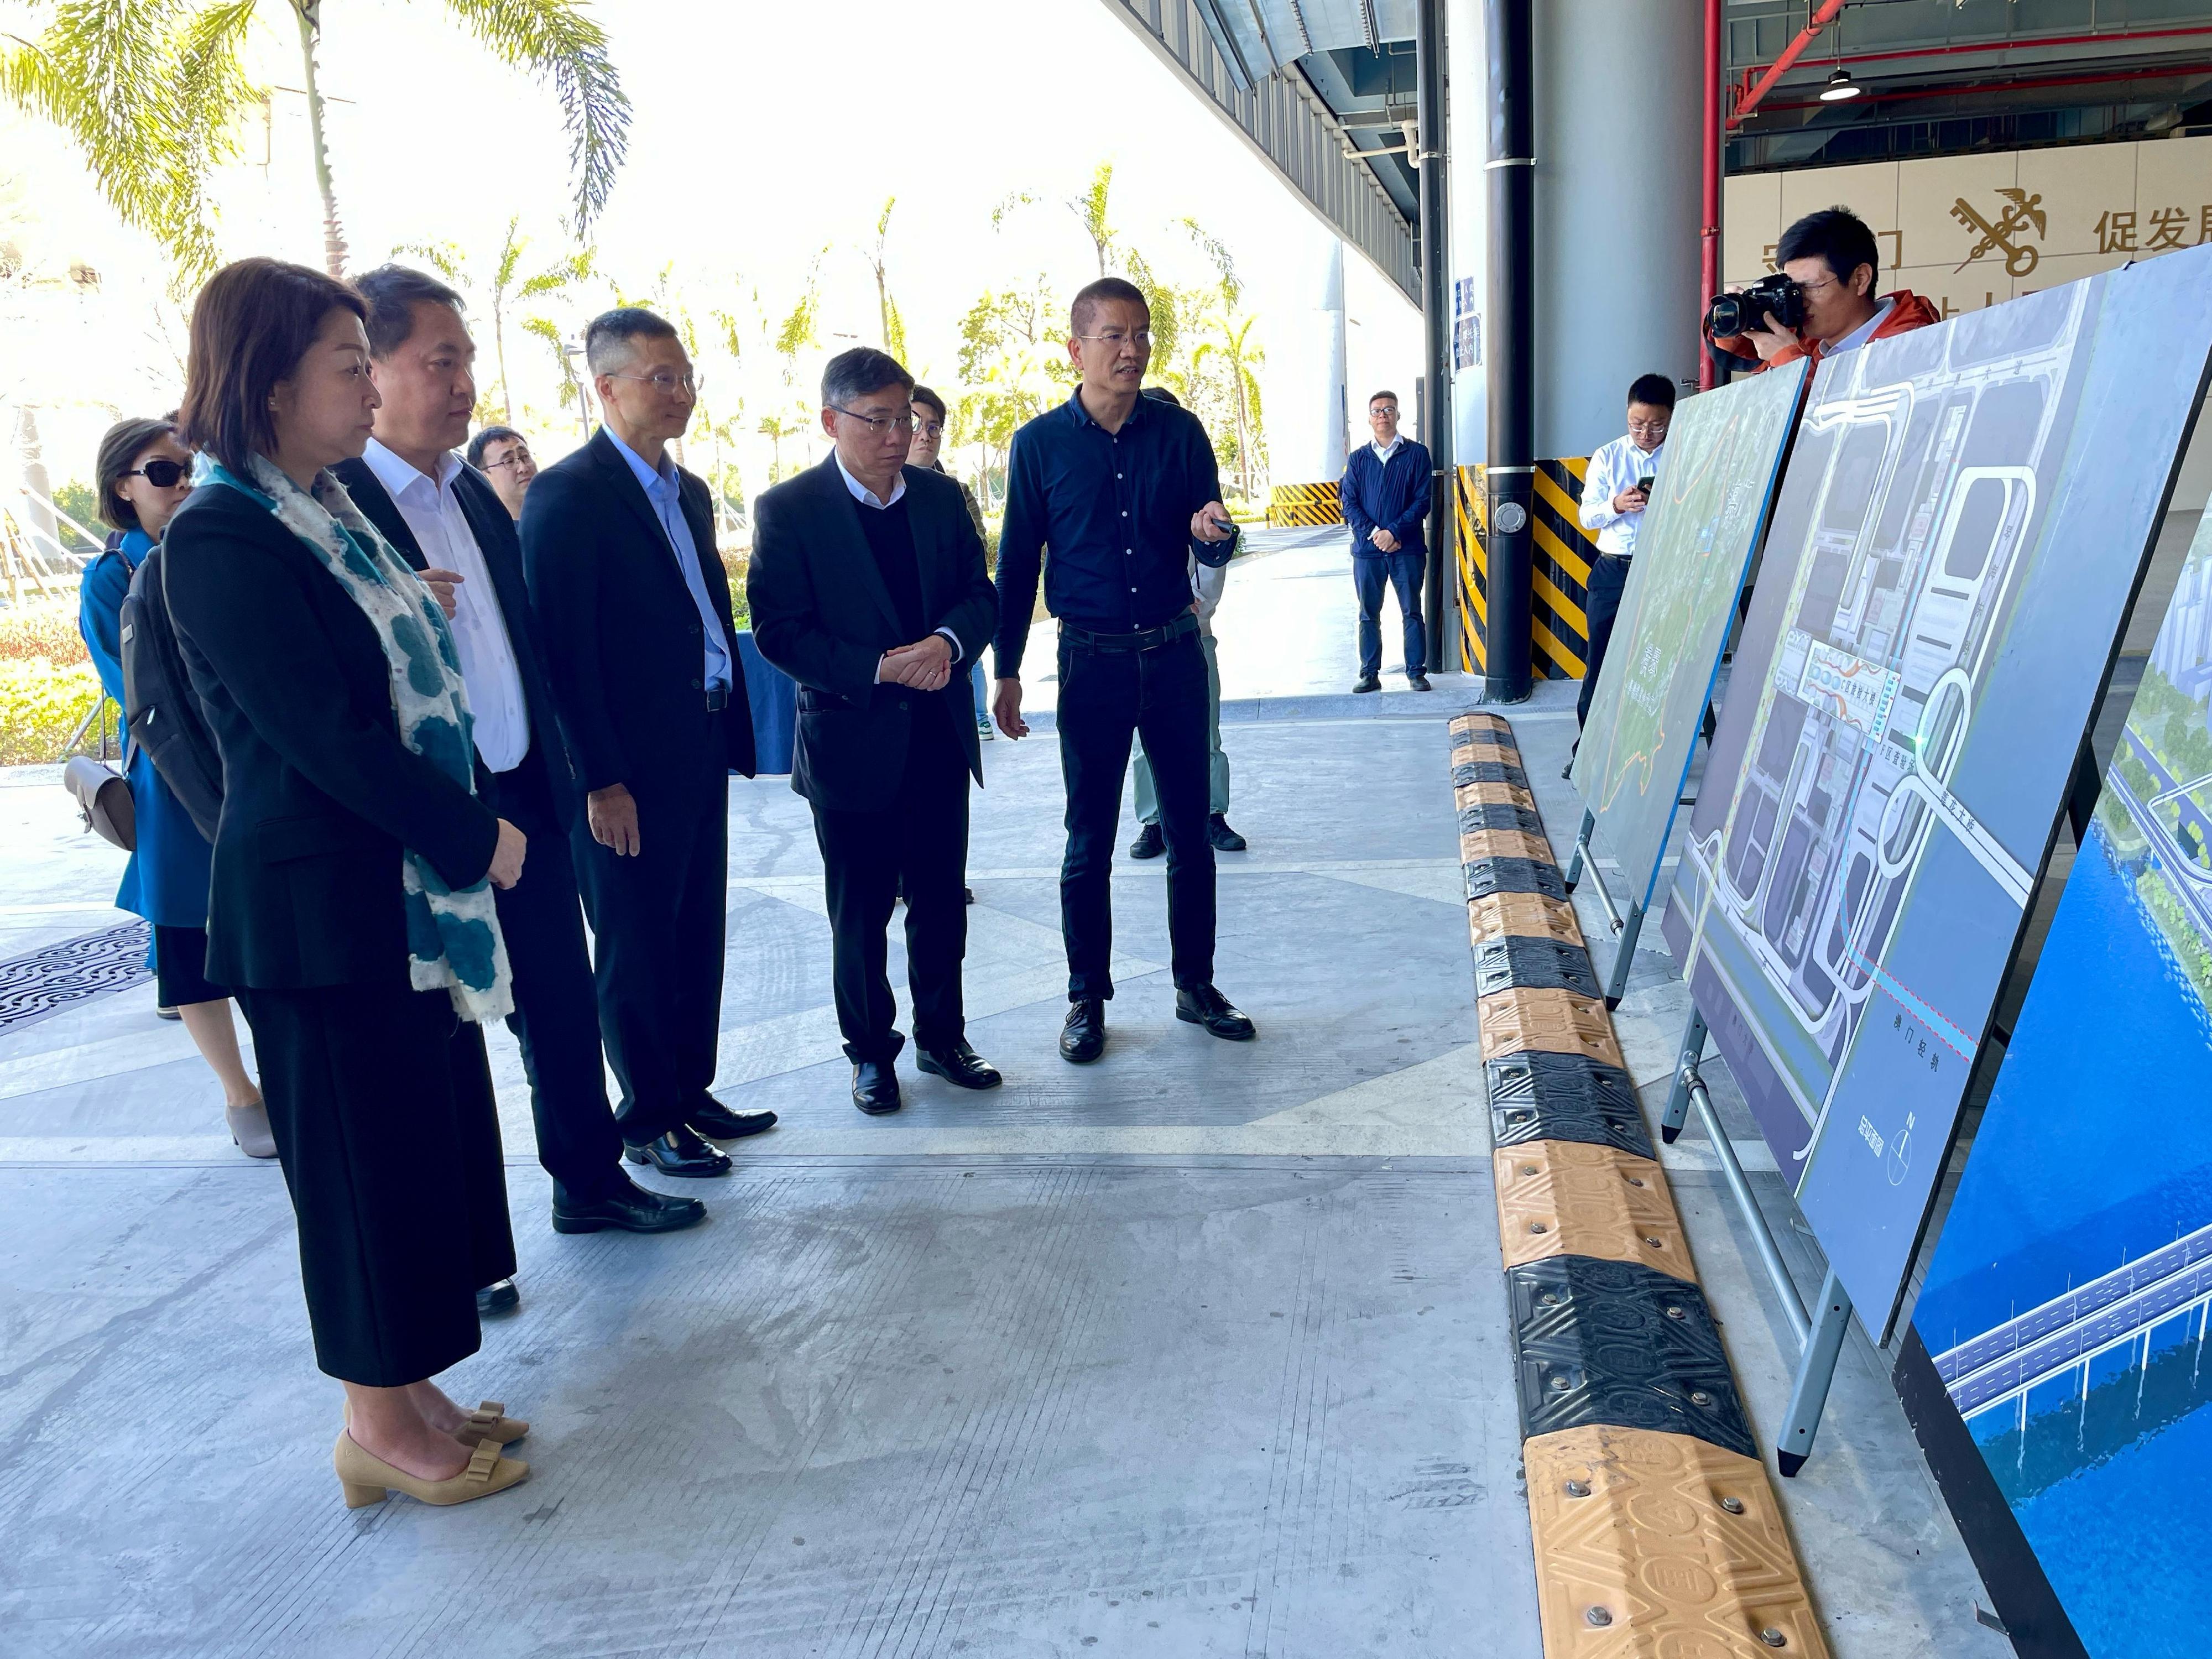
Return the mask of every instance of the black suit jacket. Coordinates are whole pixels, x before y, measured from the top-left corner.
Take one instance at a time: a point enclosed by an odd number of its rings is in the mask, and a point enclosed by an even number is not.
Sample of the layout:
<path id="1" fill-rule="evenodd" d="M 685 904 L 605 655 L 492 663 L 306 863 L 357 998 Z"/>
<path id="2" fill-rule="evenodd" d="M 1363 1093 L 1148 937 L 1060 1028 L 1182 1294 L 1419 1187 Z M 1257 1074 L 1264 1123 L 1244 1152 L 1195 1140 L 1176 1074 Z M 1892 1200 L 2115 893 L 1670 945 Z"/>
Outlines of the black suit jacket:
<path id="1" fill-rule="evenodd" d="M 948 684 L 932 694 L 874 684 L 878 659 L 888 649 L 908 643 L 857 516 L 866 509 L 851 497 L 834 457 L 766 492 L 756 505 L 748 590 L 757 643 L 763 658 L 799 684 L 793 787 L 815 804 L 835 810 L 869 811 L 888 806 L 902 778 L 913 719 L 942 714 L 953 721 L 974 777 L 982 779 L 969 670 L 994 632 L 998 607 L 982 546 L 953 479 L 909 465 L 903 471 L 928 630 L 948 629 L 960 642 L 960 658 Z"/>
<path id="2" fill-rule="evenodd" d="M 713 720 L 720 722 L 728 769 L 751 776 L 756 767 L 752 728 L 725 571 L 715 549 L 712 509 L 704 481 L 680 471 L 680 501 L 707 590 L 725 629 L 732 683 L 725 710 L 709 716 L 703 707 L 703 627 L 665 531 L 626 460 L 603 429 L 590 442 L 539 474 L 527 495 L 520 532 L 524 564 L 551 690 L 580 787 L 587 792 L 622 783 L 635 794 L 686 793 L 710 780 L 702 763 Z"/>
<path id="3" fill-rule="evenodd" d="M 580 799 L 545 672 L 543 649 L 524 572 L 520 543 L 515 523 L 486 478 L 464 464 L 453 485 L 464 517 L 485 561 L 514 656 L 526 703 L 531 751 L 539 758 L 557 817 L 563 827 L 573 824 Z M 358 507 L 415 571 L 428 568 L 425 555 L 399 509 L 365 459 L 344 461 L 332 470 Z"/>
<path id="4" fill-rule="evenodd" d="M 453 885 L 472 884 L 488 871 L 498 836 L 495 814 L 467 789 L 399 742 L 387 660 L 374 626 L 312 552 L 258 503 L 227 484 L 202 485 L 171 520 L 164 541 L 165 591 L 188 672 L 202 700 L 223 763 L 224 798 L 214 848 L 206 972 L 217 983 L 254 990 L 404 982 L 408 954 L 403 899 L 402 847 L 414 848 Z"/>

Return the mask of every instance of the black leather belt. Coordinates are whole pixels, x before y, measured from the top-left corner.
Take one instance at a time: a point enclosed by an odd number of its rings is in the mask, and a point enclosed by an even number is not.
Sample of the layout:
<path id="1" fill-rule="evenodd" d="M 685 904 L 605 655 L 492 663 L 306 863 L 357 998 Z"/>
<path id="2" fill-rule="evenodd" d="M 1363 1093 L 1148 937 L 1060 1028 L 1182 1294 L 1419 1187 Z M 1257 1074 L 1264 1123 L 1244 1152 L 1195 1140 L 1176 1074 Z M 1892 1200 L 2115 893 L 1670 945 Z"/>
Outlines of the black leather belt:
<path id="1" fill-rule="evenodd" d="M 1127 633 L 1097 633 L 1062 622 L 1060 631 L 1061 641 L 1077 649 L 1103 653 L 1139 653 L 1159 648 L 1198 630 L 1197 618 L 1186 610 L 1159 628 Z"/>
<path id="2" fill-rule="evenodd" d="M 729 690 L 726 686 L 708 687 L 704 694 L 706 711 L 709 713 L 721 712 L 726 708 L 729 699 Z"/>

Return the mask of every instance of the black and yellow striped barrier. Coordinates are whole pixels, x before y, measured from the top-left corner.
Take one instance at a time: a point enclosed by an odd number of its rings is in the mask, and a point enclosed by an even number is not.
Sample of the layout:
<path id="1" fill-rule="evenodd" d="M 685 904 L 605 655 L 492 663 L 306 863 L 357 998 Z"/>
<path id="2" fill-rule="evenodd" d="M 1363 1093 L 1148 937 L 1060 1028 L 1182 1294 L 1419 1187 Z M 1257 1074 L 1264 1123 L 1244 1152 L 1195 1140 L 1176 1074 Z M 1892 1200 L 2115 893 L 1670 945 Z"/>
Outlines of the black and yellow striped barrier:
<path id="1" fill-rule="evenodd" d="M 1588 647 L 1586 584 L 1597 550 L 1594 538 L 1579 523 L 1578 510 L 1588 458 L 1567 458 L 1538 462 L 1535 474 L 1532 587 L 1532 662 L 1538 674 L 1553 678 L 1580 678 L 1585 671 Z M 1468 672 L 1482 672 L 1486 664 L 1487 574 L 1483 505 L 1486 496 L 1482 466 L 1458 468 L 1456 501 L 1459 536 L 1462 667 Z"/>
<path id="2" fill-rule="evenodd" d="M 1628 1073 L 1507 721 L 1474 712 L 1451 722 L 1451 760 L 1476 977 L 1478 1030 L 1492 1113 L 1495 1188 L 1510 1313 L 1546 1659 L 1826 1659 L 1826 1644 Z"/>
<path id="3" fill-rule="evenodd" d="M 1270 527 L 1322 526 L 1344 524 L 1339 484 L 1335 481 L 1320 483 L 1273 486 L 1267 521 Z"/>

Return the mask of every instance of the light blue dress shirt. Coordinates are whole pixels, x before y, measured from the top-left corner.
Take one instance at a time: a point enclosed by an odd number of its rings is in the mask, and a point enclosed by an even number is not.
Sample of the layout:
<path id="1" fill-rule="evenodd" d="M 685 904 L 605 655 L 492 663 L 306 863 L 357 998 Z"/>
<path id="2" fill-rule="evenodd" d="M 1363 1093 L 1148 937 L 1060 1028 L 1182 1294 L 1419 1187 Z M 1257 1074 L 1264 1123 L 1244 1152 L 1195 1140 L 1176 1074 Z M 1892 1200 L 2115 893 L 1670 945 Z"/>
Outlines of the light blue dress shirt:
<path id="1" fill-rule="evenodd" d="M 730 647 L 720 617 L 707 590 L 695 540 L 681 507 L 678 473 L 665 451 L 659 469 L 649 465 L 610 428 L 601 428 L 633 471 L 668 538 L 682 577 L 702 619 L 705 647 L 702 685 L 727 690 L 732 684 Z"/>

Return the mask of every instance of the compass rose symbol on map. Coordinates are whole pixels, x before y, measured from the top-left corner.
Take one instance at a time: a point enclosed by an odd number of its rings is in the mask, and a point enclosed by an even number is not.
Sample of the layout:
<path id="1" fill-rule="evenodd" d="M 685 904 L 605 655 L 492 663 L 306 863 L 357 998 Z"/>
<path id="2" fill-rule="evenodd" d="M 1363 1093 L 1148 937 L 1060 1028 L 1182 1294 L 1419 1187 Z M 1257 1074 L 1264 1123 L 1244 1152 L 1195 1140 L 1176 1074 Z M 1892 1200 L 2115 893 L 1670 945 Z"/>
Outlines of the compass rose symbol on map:
<path id="1" fill-rule="evenodd" d="M 2039 250 L 2026 244 L 2025 234 L 2030 231 L 2039 240 L 2047 230 L 2046 215 L 2040 206 L 2041 197 L 2015 187 L 2004 187 L 1996 193 L 2008 203 L 1993 222 L 1972 207 L 1962 195 L 1955 200 L 1950 215 L 1968 230 L 1980 233 L 1966 256 L 1954 270 L 1960 270 L 1994 250 L 2003 251 L 2008 274 L 2017 279 L 2031 274 L 2039 262 Z"/>

